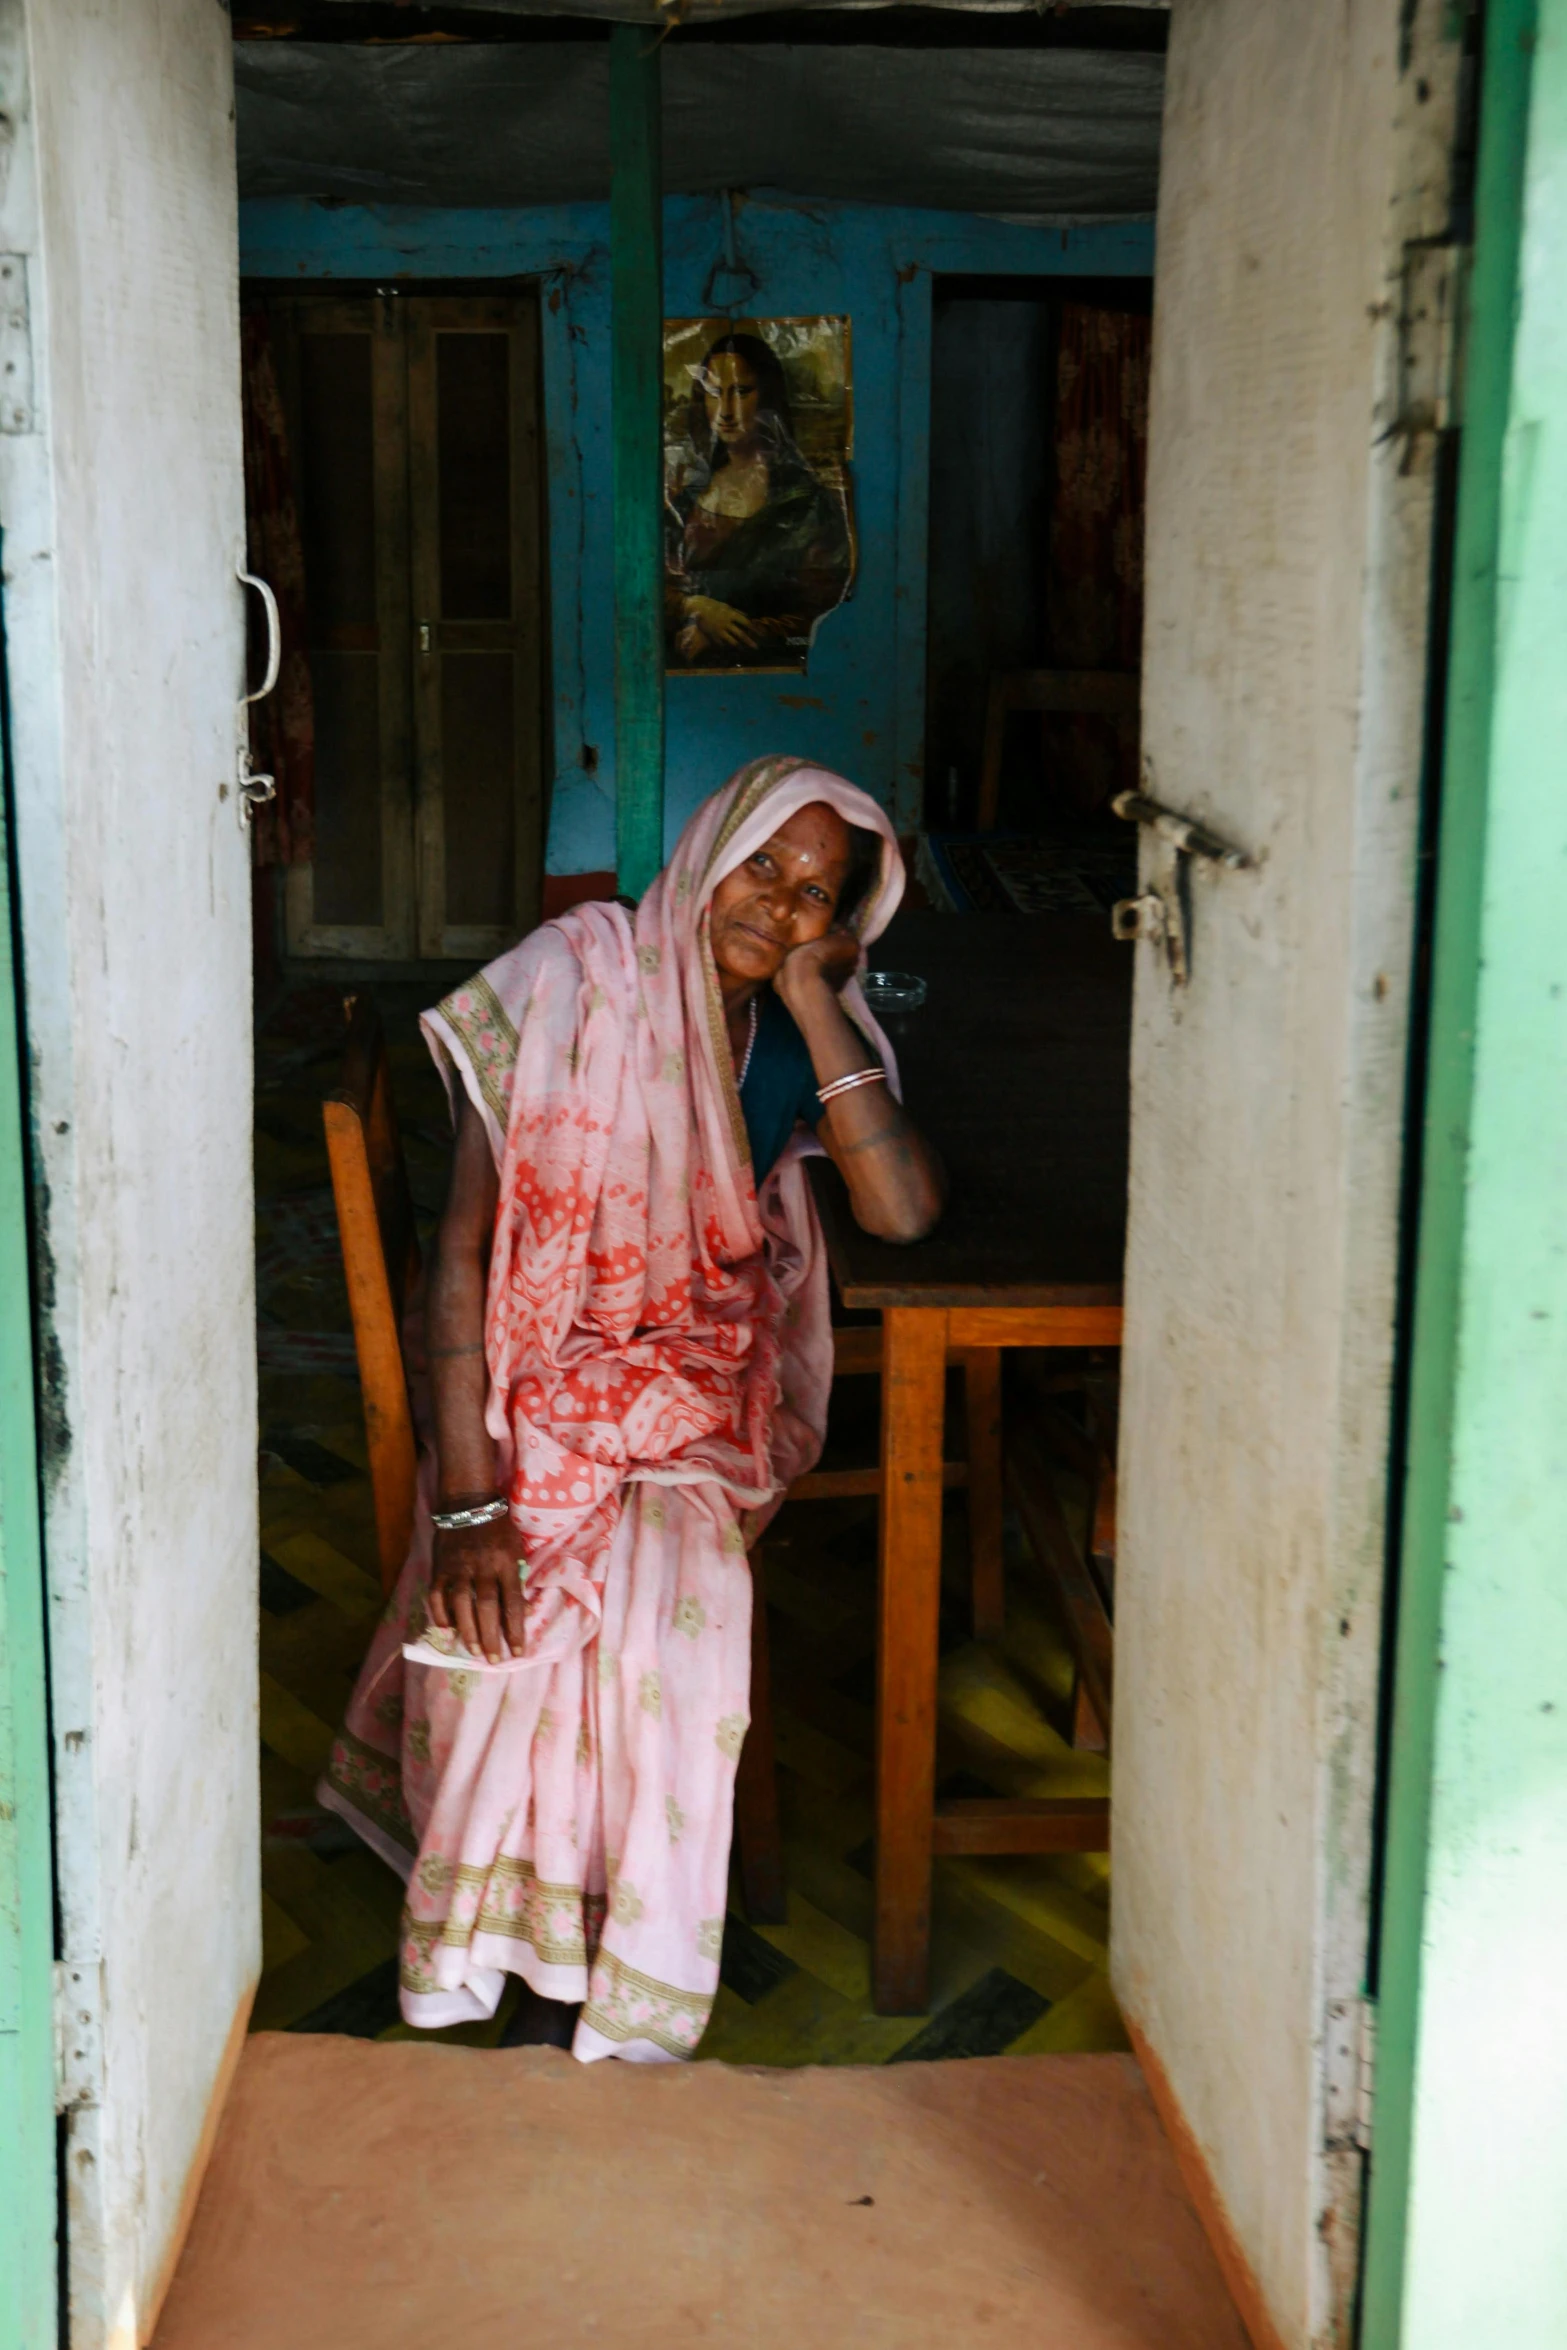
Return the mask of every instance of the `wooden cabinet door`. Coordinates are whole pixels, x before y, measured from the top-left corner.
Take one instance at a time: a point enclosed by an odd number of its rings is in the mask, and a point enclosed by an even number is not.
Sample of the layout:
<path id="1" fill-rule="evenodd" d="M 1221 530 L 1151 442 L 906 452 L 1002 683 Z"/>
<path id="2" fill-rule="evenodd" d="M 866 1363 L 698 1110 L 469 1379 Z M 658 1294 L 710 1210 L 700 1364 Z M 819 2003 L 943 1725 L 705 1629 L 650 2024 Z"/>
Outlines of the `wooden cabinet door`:
<path id="1" fill-rule="evenodd" d="M 271 309 L 303 550 L 315 741 L 315 862 L 289 868 L 286 902 L 290 954 L 400 959 L 417 951 L 410 714 L 407 391 L 402 305 L 392 296 L 280 299 Z"/>
<path id="2" fill-rule="evenodd" d="M 483 961 L 538 922 L 542 879 L 542 749 L 543 637 L 537 308 L 534 296 L 413 297 L 405 301 L 408 379 L 418 951 L 423 956 Z"/>

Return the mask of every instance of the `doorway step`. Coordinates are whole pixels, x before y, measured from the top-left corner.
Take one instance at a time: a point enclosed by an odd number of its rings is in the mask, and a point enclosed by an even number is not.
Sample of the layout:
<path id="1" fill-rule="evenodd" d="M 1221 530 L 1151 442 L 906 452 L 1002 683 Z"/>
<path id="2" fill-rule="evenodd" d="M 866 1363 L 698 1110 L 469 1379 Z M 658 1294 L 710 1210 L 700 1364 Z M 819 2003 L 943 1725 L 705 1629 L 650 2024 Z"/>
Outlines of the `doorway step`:
<path id="1" fill-rule="evenodd" d="M 764 2074 L 711 2064 L 677 2068 L 579 2064 L 550 2050 L 486 2051 L 267 2034 L 249 2040 L 153 2350 L 454 2350 L 506 2340 L 682 2349 L 705 2340 L 768 2350 L 935 2350 L 982 2342 L 988 2350 L 1245 2350 L 1246 2338 L 1133 2058 L 1108 2054 Z"/>

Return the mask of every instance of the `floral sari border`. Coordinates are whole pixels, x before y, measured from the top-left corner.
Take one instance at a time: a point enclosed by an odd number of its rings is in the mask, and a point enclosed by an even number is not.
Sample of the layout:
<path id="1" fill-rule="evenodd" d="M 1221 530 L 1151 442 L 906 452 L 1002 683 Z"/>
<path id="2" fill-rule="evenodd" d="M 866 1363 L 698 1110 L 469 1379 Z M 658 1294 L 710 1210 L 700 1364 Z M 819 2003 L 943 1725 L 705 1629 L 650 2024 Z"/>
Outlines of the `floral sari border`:
<path id="1" fill-rule="evenodd" d="M 606 1896 L 586 1892 L 579 1886 L 542 1880 L 533 1863 L 501 1854 L 491 1866 L 451 1862 L 430 1854 L 419 1863 L 414 1882 L 428 1898 L 450 1890 L 450 1902 L 444 1918 L 417 1917 L 410 1902 L 403 1912 L 401 1983 L 408 1992 L 425 1993 L 441 1987 L 432 1961 L 437 1948 L 466 1949 L 481 1934 L 525 1942 L 545 1965 L 588 1967 L 603 1926 Z"/>
<path id="2" fill-rule="evenodd" d="M 517 1056 L 518 1033 L 494 990 L 481 971 L 440 1003 L 436 1010 L 461 1043 L 478 1080 L 483 1097 L 504 1134 L 509 1122 L 508 1087 Z"/>
<path id="3" fill-rule="evenodd" d="M 417 1842 L 402 1794 L 399 1759 L 372 1746 L 344 1727 L 336 1733 L 323 1777 L 334 1793 L 378 1828 L 395 1845 L 413 1855 L 417 1850 Z"/>
<path id="4" fill-rule="evenodd" d="M 622 2044 L 644 2039 L 675 2058 L 691 2057 L 705 2030 L 716 1994 L 690 1991 L 644 1975 L 610 1952 L 599 1951 L 580 2020 L 606 2040 Z"/>

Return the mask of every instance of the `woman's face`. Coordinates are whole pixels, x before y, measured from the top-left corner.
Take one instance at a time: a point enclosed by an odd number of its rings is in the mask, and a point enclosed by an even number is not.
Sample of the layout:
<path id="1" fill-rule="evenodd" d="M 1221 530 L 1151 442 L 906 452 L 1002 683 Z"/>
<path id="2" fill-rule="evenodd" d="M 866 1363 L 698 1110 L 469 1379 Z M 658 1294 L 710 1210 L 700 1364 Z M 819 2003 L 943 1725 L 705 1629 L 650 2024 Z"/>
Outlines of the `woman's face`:
<path id="1" fill-rule="evenodd" d="M 824 935 L 831 926 L 852 857 L 848 823 L 828 804 L 817 802 L 801 807 L 756 851 L 717 885 L 710 903 L 710 936 L 718 969 L 733 979 L 763 983 L 771 981 L 792 949 Z"/>
<path id="2" fill-rule="evenodd" d="M 754 431 L 760 391 L 757 379 L 740 355 L 722 352 L 708 361 L 702 376 L 702 387 L 709 428 L 729 448 L 749 439 Z"/>

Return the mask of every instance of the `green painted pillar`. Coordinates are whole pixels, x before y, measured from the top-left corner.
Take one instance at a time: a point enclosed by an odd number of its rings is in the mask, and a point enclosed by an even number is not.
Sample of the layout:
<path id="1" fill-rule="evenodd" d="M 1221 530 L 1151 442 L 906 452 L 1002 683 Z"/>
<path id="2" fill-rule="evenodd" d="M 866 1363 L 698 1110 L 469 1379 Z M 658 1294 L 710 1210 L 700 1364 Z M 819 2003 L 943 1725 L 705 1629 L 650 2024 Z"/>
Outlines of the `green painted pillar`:
<path id="1" fill-rule="evenodd" d="M 1411 1362 L 1409 1441 L 1395 1669 L 1361 2350 L 1560 2350 L 1567 2338 L 1567 693 L 1567 0 L 1487 0 L 1474 255 L 1468 315 L 1427 1092 Z"/>
<path id="2" fill-rule="evenodd" d="M 53 1925 L 43 1599 L 20 1051 L 4 778 L 0 774 L 0 2350 L 52 2350 L 57 2340 L 56 2197 L 53 2031 Z"/>
<path id="3" fill-rule="evenodd" d="M 612 369 L 616 726 L 617 870 L 621 892 L 639 898 L 663 863 L 664 729 L 664 661 L 662 607 L 662 319 L 660 35 L 656 28 L 629 24 L 612 27 L 610 50 Z"/>

